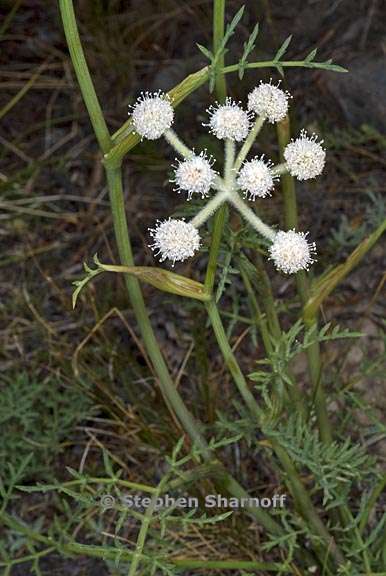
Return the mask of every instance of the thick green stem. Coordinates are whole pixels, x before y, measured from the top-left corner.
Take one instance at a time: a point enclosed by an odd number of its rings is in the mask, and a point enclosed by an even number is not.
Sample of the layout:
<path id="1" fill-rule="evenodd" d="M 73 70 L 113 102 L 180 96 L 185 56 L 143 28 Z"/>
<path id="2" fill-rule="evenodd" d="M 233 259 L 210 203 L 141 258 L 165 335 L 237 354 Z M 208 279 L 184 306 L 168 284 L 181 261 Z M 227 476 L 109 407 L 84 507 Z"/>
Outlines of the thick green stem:
<path id="1" fill-rule="evenodd" d="M 207 310 L 217 342 L 224 358 L 225 363 L 227 366 L 245 403 L 253 414 L 259 419 L 263 416 L 263 414 L 249 388 L 242 372 L 229 344 L 218 309 L 214 301 L 210 301 L 206 305 Z"/>
<path id="2" fill-rule="evenodd" d="M 321 439 L 328 444 L 332 441 L 332 434 L 331 427 L 328 416 L 326 399 L 321 376 L 321 363 L 320 346 L 318 342 L 314 342 L 307 350 L 308 369 L 312 385 L 316 412 Z M 286 229 L 297 229 L 298 225 L 298 217 L 295 184 L 293 177 L 289 174 L 283 174 L 282 179 L 282 188 L 284 204 L 285 224 Z M 284 150 L 290 140 L 290 125 L 288 115 L 282 122 L 278 123 L 277 128 L 281 162 L 285 162 L 284 155 Z M 303 307 L 309 299 L 309 289 L 308 280 L 305 272 L 301 271 L 296 276 L 297 288 Z M 311 327 L 317 324 L 317 316 L 305 319 L 306 327 Z"/>
<path id="3" fill-rule="evenodd" d="M 227 215 L 227 206 L 223 205 L 217 211 L 214 217 L 213 229 L 205 278 L 205 288 L 209 293 L 213 292 L 217 268 L 217 264 L 220 248 L 222 235 Z M 214 0 L 213 5 L 213 52 L 215 53 L 222 41 L 224 35 L 225 25 L 225 0 Z M 223 72 L 224 66 L 224 55 L 222 55 L 218 61 L 218 68 L 216 72 L 215 90 L 217 98 L 220 102 L 224 102 L 227 95 L 227 90 L 225 77 Z"/>
<path id="4" fill-rule="evenodd" d="M 64 30 L 71 58 L 85 103 L 100 147 L 104 153 L 108 152 L 112 146 L 112 142 L 103 115 L 90 75 L 82 47 L 77 27 L 75 15 L 72 0 L 59 0 L 59 4 L 63 23 Z"/>
<path id="5" fill-rule="evenodd" d="M 214 0 L 213 7 L 213 53 L 215 54 L 219 48 L 223 39 L 225 28 L 225 8 L 226 0 Z M 225 76 L 222 71 L 224 67 L 224 53 L 218 58 L 215 85 L 216 94 L 219 101 L 224 101 L 226 97 L 227 93 L 226 81 Z"/>
<path id="6" fill-rule="evenodd" d="M 169 406 L 176 415 L 193 441 L 205 452 L 207 448 L 206 443 L 199 431 L 197 424 L 183 402 L 173 383 L 151 326 L 139 283 L 135 278 L 125 275 L 125 281 L 133 309 L 148 353 L 158 377 L 162 393 Z M 127 266 L 133 266 L 134 262 L 127 224 L 122 186 L 121 168 L 106 169 L 115 235 L 121 263 Z"/>

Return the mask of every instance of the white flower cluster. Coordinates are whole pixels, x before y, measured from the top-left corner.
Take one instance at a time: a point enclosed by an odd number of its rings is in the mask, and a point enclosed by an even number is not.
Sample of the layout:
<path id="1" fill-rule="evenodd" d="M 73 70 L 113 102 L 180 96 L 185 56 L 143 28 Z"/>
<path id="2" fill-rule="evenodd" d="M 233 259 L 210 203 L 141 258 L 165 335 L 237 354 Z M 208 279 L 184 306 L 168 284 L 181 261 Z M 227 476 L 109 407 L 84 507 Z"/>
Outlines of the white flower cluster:
<path id="1" fill-rule="evenodd" d="M 310 136 L 302 129 L 299 137 L 288 144 L 284 151 L 285 163 L 276 168 L 264 155 L 244 160 L 263 122 L 277 123 L 284 119 L 288 112 L 288 103 L 291 95 L 270 82 L 262 82 L 252 90 L 248 97 L 248 109 L 244 110 L 241 105 L 230 98 L 226 99 L 224 104 L 216 104 L 208 109 L 210 123 L 204 124 L 216 138 L 243 144 L 237 165 L 238 169 L 233 171 L 230 184 L 220 178 L 213 168 L 214 160 L 204 152 L 196 154 L 183 145 L 171 129 L 174 119 L 174 111 L 169 97 L 160 91 L 153 93 L 146 92 L 142 94 L 132 108 L 132 120 L 135 132 L 143 138 L 154 140 L 164 136 L 184 158 L 177 163 L 172 181 L 177 192 L 185 192 L 189 201 L 195 193 L 205 199 L 212 188 L 217 189 L 217 195 L 229 199 L 240 190 L 246 198 L 253 201 L 271 195 L 276 181 L 282 173 L 288 172 L 299 180 L 308 180 L 321 174 L 325 164 L 326 152 L 314 134 Z M 191 222 L 171 218 L 159 222 L 150 232 L 153 239 L 152 249 L 162 260 L 169 259 L 174 264 L 194 255 L 201 245 L 198 228 L 220 204 L 215 196 Z M 239 197 L 233 203 L 257 230 L 273 240 L 269 250 L 270 258 L 278 269 L 287 274 L 308 268 L 314 262 L 315 244 L 307 241 L 307 234 L 293 230 L 274 232 L 264 225 Z M 256 115 L 255 132 L 251 132 L 253 115 Z"/>
<path id="2" fill-rule="evenodd" d="M 268 161 L 264 161 L 264 155 L 260 158 L 256 157 L 253 159 L 244 163 L 238 174 L 237 180 L 237 184 L 244 193 L 244 197 L 249 197 L 249 199 L 254 200 L 258 197 L 263 198 L 270 195 L 274 187 L 274 180 L 279 178 L 272 173 L 273 162 Z"/>
<path id="3" fill-rule="evenodd" d="M 210 130 L 217 138 L 222 140 L 227 139 L 237 142 L 243 141 L 248 135 L 251 125 L 251 119 L 250 114 L 242 109 L 239 105 L 230 98 L 226 98 L 225 104 L 222 105 L 218 104 L 209 107 L 207 111 L 210 116 L 209 124 L 203 124 L 204 126 L 208 126 Z"/>
<path id="4" fill-rule="evenodd" d="M 182 161 L 179 161 L 178 165 L 175 171 L 175 178 L 170 181 L 176 183 L 176 189 L 178 192 L 183 191 L 187 192 L 187 197 L 189 201 L 193 194 L 200 194 L 202 198 L 207 197 L 210 189 L 215 181 L 216 173 L 212 168 L 214 161 L 211 156 L 209 159 L 204 151 L 197 155 L 193 155 Z"/>
<path id="5" fill-rule="evenodd" d="M 287 274 L 295 273 L 303 269 L 308 270 L 310 265 L 315 261 L 312 256 L 316 251 L 315 243 L 309 243 L 306 237 L 309 233 L 297 232 L 293 229 L 288 231 L 279 231 L 276 235 L 272 244 L 269 250 L 270 254 L 270 258 L 275 264 L 277 268 Z"/>
<path id="6" fill-rule="evenodd" d="M 284 119 L 288 111 L 288 101 L 291 97 L 289 93 L 282 90 L 276 86 L 272 85 L 271 80 L 268 84 L 261 81 L 259 85 L 248 95 L 248 109 L 254 112 L 259 116 L 266 117 L 270 123 L 275 123 Z"/>
<path id="7" fill-rule="evenodd" d="M 182 220 L 169 218 L 168 220 L 158 221 L 156 228 L 149 230 L 154 242 L 150 247 L 160 258 L 161 262 L 167 259 L 171 260 L 173 264 L 177 261 L 183 261 L 193 255 L 199 249 L 201 241 L 198 231 L 193 225 Z"/>
<path id="8" fill-rule="evenodd" d="M 132 119 L 135 131 L 143 138 L 154 140 L 159 138 L 172 126 L 174 118 L 174 111 L 168 96 L 159 91 L 155 93 L 146 92 L 141 94 L 137 101 L 132 108 Z"/>
<path id="9" fill-rule="evenodd" d="M 284 154 L 288 169 L 291 174 L 299 180 L 306 180 L 314 178 L 322 173 L 325 163 L 326 152 L 322 146 L 323 141 L 318 142 L 315 133 L 310 138 L 304 129 L 302 130 L 299 138 L 289 143 L 285 149 Z"/>

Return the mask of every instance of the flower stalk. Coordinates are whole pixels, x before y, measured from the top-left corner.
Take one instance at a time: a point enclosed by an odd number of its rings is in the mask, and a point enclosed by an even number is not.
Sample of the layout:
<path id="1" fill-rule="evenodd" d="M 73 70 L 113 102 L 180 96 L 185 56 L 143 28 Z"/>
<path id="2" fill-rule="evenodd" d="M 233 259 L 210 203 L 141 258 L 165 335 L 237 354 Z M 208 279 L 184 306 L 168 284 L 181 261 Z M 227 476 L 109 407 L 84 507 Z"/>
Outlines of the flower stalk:
<path id="1" fill-rule="evenodd" d="M 235 162 L 234 167 L 235 172 L 238 172 L 249 152 L 261 130 L 264 124 L 265 120 L 264 116 L 257 116 L 253 126 L 248 136 L 244 142 L 237 157 Z"/>
<path id="2" fill-rule="evenodd" d="M 313 394 L 319 429 L 322 440 L 327 443 L 331 443 L 332 439 L 332 433 L 327 411 L 327 406 L 323 383 L 321 377 L 321 366 L 320 347 L 319 342 L 314 342 L 307 350 L 308 367 L 310 378 L 313 388 Z M 284 206 L 285 227 L 289 230 L 298 227 L 298 218 L 296 192 L 294 178 L 288 173 L 284 173 L 281 180 Z M 284 120 L 277 125 L 277 130 L 280 154 L 280 158 L 283 163 L 284 160 L 284 151 L 290 140 L 290 123 L 288 115 Z M 309 299 L 309 290 L 308 281 L 304 271 L 299 271 L 296 276 L 297 288 L 303 307 Z M 316 315 L 310 318 L 304 318 L 306 326 L 309 328 L 318 323 Z"/>

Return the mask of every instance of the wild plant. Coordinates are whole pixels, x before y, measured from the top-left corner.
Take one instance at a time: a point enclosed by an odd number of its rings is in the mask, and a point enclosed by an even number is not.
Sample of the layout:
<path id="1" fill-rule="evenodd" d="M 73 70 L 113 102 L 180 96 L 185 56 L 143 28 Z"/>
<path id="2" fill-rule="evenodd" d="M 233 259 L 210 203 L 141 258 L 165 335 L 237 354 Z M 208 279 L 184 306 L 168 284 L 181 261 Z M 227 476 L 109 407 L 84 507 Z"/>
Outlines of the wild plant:
<path id="1" fill-rule="evenodd" d="M 373 511 L 386 482 L 363 447 L 349 438 L 344 441 L 335 436 L 328 409 L 320 347 L 325 341 L 361 337 L 358 333 L 327 324 L 320 328 L 318 316 L 323 302 L 381 236 L 386 226 L 385 220 L 343 262 L 310 281 L 307 272 L 316 259 L 317 249 L 310 233 L 299 230 L 295 181 L 307 181 L 321 176 L 326 164 L 326 149 L 318 136 L 302 130 L 291 140 L 288 109 L 296 103 L 280 83 L 259 81 L 243 102 L 237 102 L 227 95 L 226 75 L 237 73 L 241 82 L 246 73 L 269 67 L 284 75 L 285 70 L 297 67 L 346 72 L 330 61 L 317 63 L 315 49 L 302 61 L 284 60 L 291 38 L 287 39 L 270 61 L 250 61 L 259 29 L 257 25 L 244 45 L 242 57 L 235 64 L 225 65 L 228 43 L 242 17 L 243 7 L 225 27 L 225 0 L 213 0 L 213 48 L 198 46 L 210 63 L 167 92 L 142 93 L 130 109 L 129 119 L 112 135 L 108 129 L 85 60 L 71 0 L 58 1 L 72 62 L 102 154 L 109 191 L 119 263 L 102 263 L 96 254 L 93 268 L 85 264 L 85 276 L 76 282 L 73 300 L 74 306 L 80 293 L 98 274 L 122 273 L 141 335 L 165 402 L 186 435 L 167 461 L 168 468 L 157 486 L 131 483 L 105 461 L 107 476 L 94 479 L 73 470 L 70 482 L 28 489 L 32 491 L 56 491 L 64 498 L 68 521 L 65 527 L 44 537 L 3 511 L 4 520 L 13 530 L 24 532 L 32 540 L 35 557 L 40 546 L 74 555 L 87 555 L 106 559 L 115 570 L 129 575 L 221 570 L 239 574 L 264 573 L 371 575 L 384 568 L 386 553 L 382 531 L 385 520 Z M 230 514 L 205 515 L 156 511 L 155 499 L 167 491 L 189 493 L 194 484 L 205 490 L 210 480 L 217 492 L 249 503 L 250 496 L 224 463 L 226 448 L 242 442 L 260 458 L 267 458 L 291 497 L 291 509 L 272 512 L 247 503 L 241 510 L 264 530 L 261 549 L 251 550 L 260 560 L 229 558 L 218 560 L 188 558 L 185 549 L 174 546 L 170 523 L 180 523 L 186 530 L 194 521 L 202 528 L 208 523 L 223 523 Z M 205 427 L 192 416 L 174 383 L 155 336 L 140 285 L 147 282 L 159 290 L 186 298 L 205 310 L 224 362 L 239 393 L 228 414 L 219 413 L 214 427 L 216 434 L 208 441 Z M 200 258 L 200 247 L 208 246 L 206 270 L 203 283 L 162 267 L 134 265 L 123 193 L 122 164 L 127 153 L 142 140 L 163 140 L 177 155 L 171 181 L 176 191 L 190 201 L 189 219 L 166 215 L 149 230 L 149 245 L 158 259 L 174 265 L 193 257 Z M 256 371 L 245 376 L 229 341 L 218 299 L 227 289 L 230 280 L 222 275 L 216 288 L 220 252 L 226 255 L 227 272 L 236 271 L 247 295 L 254 327 L 265 348 L 265 359 L 256 360 Z M 111 490 L 137 490 L 150 494 L 150 503 L 145 512 L 130 511 L 114 498 L 115 538 L 99 544 L 78 542 L 74 535 L 76 521 L 102 498 L 107 484 Z M 225 145 L 223 158 L 213 158 L 207 151 L 186 143 L 173 127 L 179 104 L 206 82 L 218 101 L 208 107 L 205 128 Z M 264 258 L 283 276 L 294 275 L 301 308 L 300 316 L 289 329 L 284 330 Z M 269 125 L 277 134 L 279 160 L 275 163 L 265 154 L 254 155 L 252 149 L 264 125 Z M 268 199 L 282 188 L 283 212 L 272 225 L 266 223 L 254 207 L 256 199 Z M 306 353 L 309 375 L 307 390 L 301 389 L 290 364 L 299 353 Z M 139 531 L 134 548 L 119 533 L 130 515 Z M 238 212 L 247 225 L 240 231 L 232 231 L 228 223 L 228 207 Z M 100 519 L 87 525 L 94 538 L 101 530 Z M 352 505 L 360 486 L 364 492 L 359 509 Z"/>

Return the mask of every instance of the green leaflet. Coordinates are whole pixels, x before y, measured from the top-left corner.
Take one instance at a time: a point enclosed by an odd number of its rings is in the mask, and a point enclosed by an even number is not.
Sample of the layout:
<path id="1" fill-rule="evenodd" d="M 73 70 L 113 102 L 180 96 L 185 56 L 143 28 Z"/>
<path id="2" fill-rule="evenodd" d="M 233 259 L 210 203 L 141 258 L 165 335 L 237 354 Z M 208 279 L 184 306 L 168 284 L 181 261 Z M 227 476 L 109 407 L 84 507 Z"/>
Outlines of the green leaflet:
<path id="1" fill-rule="evenodd" d="M 76 288 L 73 293 L 72 300 L 73 308 L 75 308 L 78 296 L 85 286 L 96 276 L 104 272 L 108 272 L 129 274 L 135 277 L 139 280 L 149 284 L 162 291 L 178 295 L 203 301 L 210 301 L 210 296 L 206 291 L 204 285 L 196 281 L 163 269 L 154 267 L 107 265 L 101 263 L 96 254 L 93 259 L 97 267 L 96 269 L 92 269 L 86 264 L 83 265 L 87 275 L 84 278 L 73 283 Z"/>

